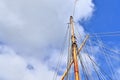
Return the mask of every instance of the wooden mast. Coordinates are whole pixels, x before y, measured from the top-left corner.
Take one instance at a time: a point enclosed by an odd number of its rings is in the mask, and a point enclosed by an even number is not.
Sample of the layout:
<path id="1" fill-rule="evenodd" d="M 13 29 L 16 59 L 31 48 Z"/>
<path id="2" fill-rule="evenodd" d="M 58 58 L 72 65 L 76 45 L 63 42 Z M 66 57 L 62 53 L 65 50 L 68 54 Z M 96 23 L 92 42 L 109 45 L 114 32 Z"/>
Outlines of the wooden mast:
<path id="1" fill-rule="evenodd" d="M 60 80 L 64 80 L 65 76 L 69 74 L 68 73 L 72 65 L 73 63 L 74 65 L 74 70 L 75 80 L 81 80 L 79 76 L 79 71 L 78 64 L 77 55 L 79 55 L 79 53 L 82 49 L 89 37 L 89 35 L 86 35 L 86 36 L 79 48 L 77 48 L 76 38 L 74 32 L 74 25 L 73 18 L 74 17 L 70 16 L 70 23 L 71 31 L 71 35 L 72 47 L 71 45 L 72 49 L 72 60 L 69 61 L 71 61 L 70 64 L 69 64 L 67 69 L 62 76 Z"/>
<path id="2" fill-rule="evenodd" d="M 86 35 L 86 36 L 82 43 L 78 49 L 77 55 L 79 55 L 79 51 L 80 52 L 87 41 L 89 37 L 89 35 Z M 60 80 L 64 80 L 65 77 L 68 73 L 73 63 L 73 60 L 71 60 L 70 64 L 69 64 L 67 69 L 62 76 Z"/>
<path id="3" fill-rule="evenodd" d="M 76 38 L 74 32 L 74 25 L 73 18 L 74 17 L 70 16 L 70 21 L 71 33 L 72 47 L 72 55 L 74 66 L 74 70 L 75 80 L 80 80 L 79 73 L 78 63 L 77 54 L 77 49 Z"/>

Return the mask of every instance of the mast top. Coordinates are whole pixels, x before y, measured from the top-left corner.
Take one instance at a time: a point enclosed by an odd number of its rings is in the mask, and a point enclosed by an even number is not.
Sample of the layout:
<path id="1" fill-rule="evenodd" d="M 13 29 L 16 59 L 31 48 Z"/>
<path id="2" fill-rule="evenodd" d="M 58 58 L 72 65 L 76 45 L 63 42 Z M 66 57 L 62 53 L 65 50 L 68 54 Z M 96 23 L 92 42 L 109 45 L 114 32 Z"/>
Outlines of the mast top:
<path id="1" fill-rule="evenodd" d="M 73 16 L 70 16 L 71 19 L 73 19 Z"/>

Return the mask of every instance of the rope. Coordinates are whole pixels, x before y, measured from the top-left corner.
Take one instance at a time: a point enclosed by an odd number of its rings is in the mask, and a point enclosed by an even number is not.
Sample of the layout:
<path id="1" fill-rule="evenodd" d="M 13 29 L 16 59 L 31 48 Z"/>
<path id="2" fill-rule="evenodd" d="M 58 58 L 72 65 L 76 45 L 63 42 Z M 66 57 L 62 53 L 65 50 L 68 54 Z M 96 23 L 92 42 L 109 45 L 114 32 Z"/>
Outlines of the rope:
<path id="1" fill-rule="evenodd" d="M 91 71 L 89 71 L 90 69 L 89 65 L 87 70 L 87 66 L 86 69 L 88 72 L 87 72 L 90 80 L 95 80 L 92 78 L 92 74 L 88 73 Z M 87 42 L 84 46 L 83 52 L 84 54 L 87 53 L 88 49 L 86 46 L 87 46 Z M 89 64 L 87 57 L 83 58 L 85 59 L 86 64 Z"/>
<path id="2" fill-rule="evenodd" d="M 95 72 L 96 72 L 96 74 L 99 80 L 102 80 L 100 79 L 104 80 L 100 75 L 94 64 L 93 64 L 91 60 L 90 61 L 91 63 Z M 86 49 L 87 52 L 84 53 L 87 53 L 89 51 Z M 86 54 L 86 55 L 87 55 L 88 54 Z"/>
<path id="3" fill-rule="evenodd" d="M 96 74 L 99 80 L 102 80 L 100 79 L 104 80 L 105 79 L 101 76 L 103 75 L 100 75 L 99 71 L 98 71 L 92 61 L 90 60 L 91 63 Z M 91 45 L 92 47 L 92 45 L 90 41 L 90 40 L 89 38 L 89 43 L 91 52 L 93 52 Z M 87 52 L 86 53 L 88 53 L 88 49 L 86 49 Z M 88 55 L 89 54 L 87 54 L 87 55 Z M 92 54 L 92 56 L 93 56 L 93 55 Z"/>
<path id="4" fill-rule="evenodd" d="M 104 33 L 106 32 L 100 33 L 95 33 L 91 34 L 90 38 L 91 37 L 96 37 L 97 34 L 98 37 L 102 37 L 113 36 L 120 36 L 120 31 L 117 31 L 113 32 L 108 32 Z"/>
<path id="5" fill-rule="evenodd" d="M 63 51 L 65 47 L 65 44 L 67 40 L 68 31 L 69 29 L 69 24 L 68 26 L 64 37 L 63 46 L 61 49 L 59 59 L 58 57 L 58 62 L 56 67 L 55 70 L 53 77 L 53 80 L 57 80 L 57 74 L 59 71 L 60 66 L 62 57 L 63 57 Z"/>
<path id="6" fill-rule="evenodd" d="M 101 51 L 104 51 L 102 52 L 105 57 L 106 63 L 107 63 L 107 65 L 110 65 L 108 67 L 109 68 L 110 72 L 112 75 L 113 76 L 113 73 L 115 73 L 113 71 L 112 65 L 110 60 L 109 57 L 107 55 L 105 55 L 105 49 L 102 47 L 104 45 L 101 43 L 101 45 L 99 43 L 97 45 L 100 46 L 101 49 L 102 49 Z M 98 42 L 100 42 L 100 40 L 97 40 Z M 102 41 L 101 41 L 102 42 Z"/>
<path id="7" fill-rule="evenodd" d="M 71 36 L 70 38 L 71 34 L 69 30 L 69 36 L 68 41 L 69 39 L 68 44 L 68 52 L 67 65 L 67 69 L 68 69 L 71 59 L 71 46 L 70 48 L 71 44 L 70 46 L 71 42 L 71 38 L 70 40 Z M 70 78 L 69 71 L 66 77 L 66 80 L 69 80 Z"/>
<path id="8" fill-rule="evenodd" d="M 97 69 L 95 65 L 91 60 L 88 56 L 88 58 L 89 58 L 94 70 L 99 80 L 102 80 L 100 79 L 104 80 L 103 76 L 102 75 Z M 88 54 L 87 53 L 87 55 L 88 55 Z M 89 54 L 89 56 L 90 56 L 90 55 Z"/>
<path id="9" fill-rule="evenodd" d="M 90 66 L 89 65 L 91 64 L 89 64 L 87 58 L 86 60 L 86 55 L 85 58 L 84 57 L 86 64 L 86 66 L 88 63 L 88 67 L 87 65 L 86 67 L 86 70 L 89 72 L 87 72 L 90 80 L 93 80 L 91 76 L 92 76 L 90 73 Z M 85 53 L 84 52 L 84 54 L 85 54 Z"/>
<path id="10" fill-rule="evenodd" d="M 94 64 L 93 66 L 93 62 L 92 64 L 97 75 L 99 79 L 99 80 L 103 79 L 101 80 L 105 80 L 105 79 L 101 72 L 97 71 L 97 69 L 96 69 Z M 89 45 L 91 46 L 92 45 L 89 39 Z M 91 48 L 91 53 L 93 51 L 91 47 L 90 50 Z M 87 51 L 88 53 L 88 49 L 86 49 Z M 89 57 L 90 57 L 90 56 L 89 55 Z M 100 76 L 101 76 L 101 77 L 100 78 Z"/>
<path id="11" fill-rule="evenodd" d="M 114 73 L 112 64 L 109 57 L 107 56 L 109 55 L 105 55 L 106 53 L 104 48 L 102 47 L 100 47 L 104 50 L 102 50 L 105 57 L 106 61 L 109 66 L 108 66 L 112 75 L 112 76 L 115 80 L 116 77 L 117 80 L 116 76 L 113 76 Z M 103 46 L 102 44 L 101 46 Z"/>
<path id="12" fill-rule="evenodd" d="M 110 80 L 114 80 L 109 76 L 108 76 L 100 66 L 88 55 L 87 55 L 94 64 L 106 75 L 107 75 L 107 76 Z"/>
<path id="13" fill-rule="evenodd" d="M 104 44 L 100 45 L 102 41 L 102 39 L 101 42 L 100 41 L 98 41 L 98 37 L 105 37 L 105 36 L 120 36 L 120 31 L 116 31 L 117 32 L 99 33 L 92 35 L 92 37 L 96 37 L 97 38 L 98 43 L 95 43 L 96 45 L 100 46 L 102 49 L 101 51 L 104 51 L 103 53 L 106 58 L 106 62 L 107 62 L 107 64 L 109 64 L 109 67 L 110 67 L 110 71 L 114 79 L 116 80 L 117 78 L 116 74 L 114 74 L 113 66 L 111 60 L 110 59 L 110 57 L 113 58 L 117 60 L 120 61 L 120 59 L 110 54 L 109 55 L 105 53 L 111 52 L 114 53 L 119 56 L 120 53 L 119 53 L 120 51 L 115 51 L 114 49 L 112 49 L 105 46 Z M 100 42 L 100 44 L 99 43 Z M 107 51 L 109 51 L 107 52 Z M 99 45 L 98 45 L 99 44 Z M 113 60 L 112 60 L 113 61 Z M 114 74 L 114 75 L 113 74 Z"/>
<path id="14" fill-rule="evenodd" d="M 99 80 L 101 80 L 101 79 L 97 70 L 94 64 L 92 63 L 94 69 L 96 73 Z"/>
<path id="15" fill-rule="evenodd" d="M 112 52 L 113 52 L 118 54 L 120 54 L 115 51 L 111 49 L 106 48 L 104 45 L 101 45 L 102 49 L 103 47 L 105 57 L 109 58 L 108 59 L 108 63 L 110 67 L 111 72 L 112 74 L 113 78 L 117 80 L 117 78 L 116 74 L 115 74 L 114 73 L 113 66 L 109 56 L 111 55 L 107 55 L 105 54 L 110 53 L 105 50 L 106 49 Z M 118 60 L 120 60 L 119 58 Z M 115 75 L 113 76 L 113 74 Z M 116 59 L 116 58 L 115 57 L 115 59 Z M 113 61 L 113 60 L 112 59 L 112 61 Z"/>
<path id="16" fill-rule="evenodd" d="M 76 6 L 76 4 L 78 0 L 75 0 L 73 10 L 73 15 L 74 17 Z"/>
<path id="17" fill-rule="evenodd" d="M 120 53 L 117 53 L 120 52 L 120 51 L 119 51 L 118 52 L 114 50 L 106 47 L 103 45 L 103 46 L 100 47 L 104 47 L 102 48 L 106 49 L 119 55 L 120 55 Z"/>
<path id="18" fill-rule="evenodd" d="M 89 80 L 87 73 L 87 71 L 84 64 L 83 63 L 83 59 L 80 53 L 78 56 L 82 67 L 83 73 L 85 77 L 85 80 Z"/>
<path id="19" fill-rule="evenodd" d="M 103 45 L 104 44 L 100 45 L 102 43 L 99 44 L 100 41 L 97 39 L 98 43 L 94 43 L 97 44 L 99 46 L 101 46 L 99 47 L 103 50 L 100 51 L 103 51 L 103 55 L 105 56 L 105 59 L 107 63 L 107 65 L 110 65 L 108 66 L 109 68 L 113 78 L 115 79 L 116 78 L 117 80 L 116 73 L 114 77 L 113 75 L 114 73 L 112 64 L 109 57 L 108 58 L 108 54 L 107 56 Z M 110 56 L 110 55 L 109 54 L 109 56 Z"/>
<path id="20" fill-rule="evenodd" d="M 120 53 L 117 53 L 120 52 L 120 51 L 119 51 L 118 52 L 110 48 L 106 47 L 103 43 L 102 45 L 104 46 L 98 45 L 99 43 L 100 42 L 96 43 L 98 42 L 94 42 L 95 45 L 100 46 L 108 51 L 109 51 L 116 54 L 116 55 L 120 55 Z M 108 55 L 108 56 L 117 60 L 120 61 L 120 59 L 116 57 L 111 54 L 106 54 L 104 55 Z M 89 39 L 90 46 L 92 46 L 90 41 Z M 93 50 L 92 49 L 92 51 L 93 51 Z"/>
<path id="21" fill-rule="evenodd" d="M 113 32 L 105 32 L 97 33 L 93 33 L 93 35 L 98 35 L 109 34 L 118 34 L 119 33 L 120 35 L 120 31 L 115 31 Z"/>

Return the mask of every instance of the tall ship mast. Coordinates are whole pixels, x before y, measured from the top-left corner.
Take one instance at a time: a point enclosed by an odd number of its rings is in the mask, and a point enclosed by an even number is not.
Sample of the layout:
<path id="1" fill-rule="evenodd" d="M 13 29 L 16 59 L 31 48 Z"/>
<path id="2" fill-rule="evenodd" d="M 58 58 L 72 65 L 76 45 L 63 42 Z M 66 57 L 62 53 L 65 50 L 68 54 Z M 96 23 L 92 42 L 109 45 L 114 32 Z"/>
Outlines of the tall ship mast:
<path id="1" fill-rule="evenodd" d="M 106 53 L 107 49 L 109 52 L 112 52 L 116 54 L 118 54 L 118 58 L 120 56 L 119 53 L 112 49 L 106 48 L 102 43 L 101 45 L 97 43 L 95 43 L 96 45 L 100 47 L 103 52 L 102 57 L 105 57 L 106 63 L 107 64 L 105 64 L 107 68 L 112 75 L 111 76 L 106 73 L 104 69 L 101 69 L 103 68 L 99 66 L 99 65 L 90 54 L 86 54 L 87 57 L 89 61 L 86 65 L 86 62 L 84 61 L 86 57 L 81 56 L 84 54 L 81 54 L 83 49 L 86 45 L 86 44 L 90 44 L 89 47 L 90 49 L 92 45 L 91 44 L 89 39 L 98 36 L 96 37 L 111 36 L 117 36 L 115 35 L 120 34 L 119 32 L 115 32 L 101 33 L 89 34 L 85 34 L 85 36 L 83 40 L 81 42 L 79 46 L 78 46 L 77 42 L 77 38 L 75 34 L 75 29 L 73 16 L 70 16 L 69 30 L 70 34 L 70 42 L 71 44 L 69 49 L 70 49 L 69 53 L 67 54 L 71 57 L 67 57 L 70 59 L 68 59 L 67 68 L 64 72 L 63 75 L 62 75 L 60 80 L 120 80 L 120 78 L 117 78 L 117 75 L 113 74 L 115 73 L 113 69 L 112 61 L 110 61 L 111 55 L 110 53 L 110 55 Z M 89 68 L 86 68 L 90 65 L 88 64 L 92 65 L 93 70 L 94 74 L 90 74 L 89 70 L 90 72 Z M 74 78 L 69 79 L 68 77 L 70 74 L 70 72 L 71 68 L 73 72 L 72 75 L 74 75 Z M 116 58 L 117 61 L 120 62 L 120 59 Z M 96 39 L 97 42 L 100 42 L 99 39 Z M 89 53 L 90 50 L 87 49 L 87 53 Z M 80 63 L 78 60 L 79 57 Z M 91 48 L 91 52 L 93 52 L 92 50 Z M 71 67 L 73 66 L 74 68 Z M 84 75 L 84 79 L 83 77 Z M 83 70 L 80 70 L 81 69 Z"/>
<path id="2" fill-rule="evenodd" d="M 69 44 L 68 49 L 67 66 L 65 71 L 61 73 L 63 74 L 62 75 L 60 79 L 61 80 L 120 80 L 120 75 L 118 76 L 113 68 L 116 68 L 113 65 L 113 64 L 116 65 L 119 63 L 120 63 L 120 59 L 118 57 L 119 57 L 120 57 L 119 51 L 115 51 L 115 50 L 110 48 L 103 44 L 102 40 L 99 38 L 102 37 L 115 36 L 119 36 L 120 34 L 120 32 L 113 32 L 101 33 L 97 33 L 89 34 L 87 33 L 83 36 L 81 37 L 80 35 L 82 34 L 79 34 L 81 41 L 77 40 L 77 37 L 75 33 L 76 33 L 75 29 L 74 20 L 73 16 L 70 16 L 70 19 L 68 25 L 69 25 L 68 28 L 69 28 L 68 31 L 70 38 L 68 38 L 70 42 L 67 43 Z M 97 61 L 99 61 L 94 59 L 93 55 L 97 55 L 92 53 L 96 52 L 95 51 L 95 47 L 94 46 L 98 47 L 101 52 L 97 52 L 97 53 L 101 53 L 94 57 L 98 57 L 98 55 L 100 59 L 101 58 L 102 63 L 106 63 L 102 65 L 103 67 L 100 66 Z M 119 56 L 114 58 L 113 54 L 117 56 Z M 70 73 L 73 76 L 71 77 L 70 78 Z M 111 58 L 113 58 L 113 61 L 111 61 Z M 56 80 L 56 78 L 52 79 L 55 80 Z M 59 72 L 58 70 L 57 73 Z M 114 61 L 115 60 L 117 61 Z M 57 68 L 56 69 L 57 71 Z"/>
<path id="3" fill-rule="evenodd" d="M 64 80 L 65 77 L 68 73 L 73 63 L 74 67 L 74 72 L 75 80 L 81 80 L 79 73 L 78 59 L 77 58 L 78 55 L 84 45 L 89 37 L 89 35 L 87 35 L 85 39 L 81 45 L 79 49 L 76 42 L 76 38 L 74 30 L 74 23 L 73 16 L 70 16 L 70 21 L 71 35 L 71 43 L 72 43 L 71 47 L 72 51 L 71 52 L 72 56 L 72 60 L 70 60 L 71 62 L 67 69 L 64 73 L 61 79 L 62 80 Z"/>

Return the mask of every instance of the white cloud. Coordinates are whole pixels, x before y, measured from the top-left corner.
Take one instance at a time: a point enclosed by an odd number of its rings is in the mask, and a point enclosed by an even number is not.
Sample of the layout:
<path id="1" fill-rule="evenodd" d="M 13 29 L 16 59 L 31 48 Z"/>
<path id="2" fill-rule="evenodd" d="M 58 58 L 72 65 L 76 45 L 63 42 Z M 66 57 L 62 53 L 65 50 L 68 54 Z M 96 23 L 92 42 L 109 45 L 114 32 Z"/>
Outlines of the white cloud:
<path id="1" fill-rule="evenodd" d="M 56 43 L 60 42 L 63 39 L 61 39 L 67 27 L 67 23 L 69 22 L 69 17 L 72 13 L 74 0 L 58 0 L 60 1 L 52 0 L 51 1 L 45 0 L 39 0 L 41 1 L 35 0 L 10 0 L 12 1 L 6 0 L 0 0 L 0 2 L 2 6 L 0 6 L 1 13 L 0 16 L 0 33 L 1 31 L 0 37 L 4 42 L 10 45 L 20 53 L 25 55 L 26 52 L 26 54 L 34 56 L 33 53 L 38 56 L 38 53 L 41 53 L 43 56 L 43 48 L 47 48 L 44 46 L 53 45 L 57 45 Z M 82 18 L 86 18 L 92 15 L 94 5 L 92 2 L 92 0 L 79 0 L 77 3 L 76 10 L 75 19 L 77 20 Z M 82 26 L 80 26 L 80 29 L 83 30 Z"/>
<path id="2" fill-rule="evenodd" d="M 25 59 L 22 57 L 18 55 L 11 49 L 5 46 L 0 46 L 1 47 L 3 48 L 0 53 L 0 80 L 41 80 L 43 79 L 48 80 L 52 80 L 53 76 L 53 74 L 54 72 L 49 70 L 45 65 L 34 59 L 28 59 L 30 60 Z M 30 65 L 34 68 L 32 69 L 28 69 L 27 66 Z M 47 74 L 47 78 L 46 76 Z"/>
<path id="3" fill-rule="evenodd" d="M 76 8 L 75 17 L 77 20 L 80 19 L 84 18 L 86 20 L 92 16 L 92 12 L 94 11 L 93 7 L 94 9 L 94 3 L 93 5 L 92 0 L 78 0 L 76 4 Z"/>
<path id="4" fill-rule="evenodd" d="M 40 59 L 46 58 L 49 56 L 50 58 L 48 62 L 52 62 L 53 58 L 55 59 L 59 55 L 54 55 L 53 51 L 55 51 L 57 47 L 57 53 L 60 53 L 59 46 L 61 43 L 63 39 L 64 34 L 67 27 L 67 23 L 69 22 L 69 16 L 72 15 L 73 7 L 74 0 L 27 0 L 0 0 L 0 41 L 10 46 L 18 53 L 12 55 L 16 57 L 16 62 L 13 61 L 15 60 L 12 58 L 10 53 L 8 54 L 1 55 L 2 58 L 3 56 L 3 59 L 8 59 L 6 60 L 7 61 L 15 62 L 10 66 L 16 68 L 12 68 L 14 72 L 13 71 L 14 74 L 18 71 L 17 68 L 21 68 L 22 70 L 21 74 L 29 75 L 27 76 L 33 75 L 33 73 L 29 73 L 24 70 L 24 68 L 27 63 L 26 64 L 26 59 L 32 58 L 33 59 Z M 76 10 L 74 18 L 75 18 L 75 22 L 82 19 L 87 19 L 91 16 L 93 11 L 94 5 L 92 2 L 92 0 L 78 0 L 76 7 Z M 40 66 L 36 68 L 40 68 L 36 71 L 44 70 L 45 73 L 36 73 L 36 75 L 49 75 L 49 77 L 46 77 L 42 76 L 38 79 L 43 79 L 47 80 L 49 79 L 45 79 L 50 77 L 52 73 L 48 69 L 49 65 L 45 66 L 43 66 L 43 61 L 39 61 L 34 65 L 36 65 Z M 6 78 L 9 78 L 10 76 L 16 80 L 20 80 L 18 79 L 20 76 L 13 77 L 15 76 L 12 73 L 9 77 L 9 72 L 7 77 L 5 74 Z M 79 26 L 79 31 L 81 31 L 81 34 L 84 34 L 84 30 L 82 26 Z M 4 62 L 5 65 L 3 65 L 2 69 L 5 70 L 4 66 L 8 66 L 7 62 Z M 19 66 L 20 64 L 20 67 L 17 66 L 17 62 Z M 2 60 L 1 58 L 1 62 L 5 60 Z M 56 62 L 53 65 L 58 63 Z M 12 69 L 11 68 L 7 68 L 10 69 Z M 3 76 L 2 73 L 1 76 Z M 7 69 L 6 72 L 7 74 Z"/>

